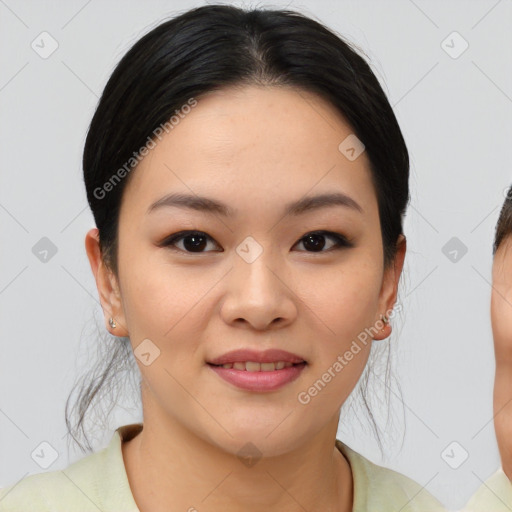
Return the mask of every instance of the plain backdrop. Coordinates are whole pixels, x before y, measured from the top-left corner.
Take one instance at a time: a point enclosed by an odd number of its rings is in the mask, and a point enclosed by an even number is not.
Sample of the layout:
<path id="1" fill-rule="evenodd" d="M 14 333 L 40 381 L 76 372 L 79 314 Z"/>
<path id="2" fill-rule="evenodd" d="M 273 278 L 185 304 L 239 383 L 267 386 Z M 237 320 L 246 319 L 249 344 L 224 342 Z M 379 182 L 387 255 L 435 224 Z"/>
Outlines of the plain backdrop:
<path id="1" fill-rule="evenodd" d="M 393 106 L 409 148 L 411 160 L 411 201 L 405 222 L 408 247 L 399 301 L 403 309 L 392 337 L 398 355 L 394 369 L 402 389 L 406 427 L 383 459 L 371 431 L 352 422 L 340 425 L 338 437 L 370 459 L 404 473 L 426 487 L 450 509 L 461 507 L 479 485 L 500 466 L 492 419 L 494 360 L 489 310 L 493 231 L 511 177 L 512 105 L 512 4 L 511 0 L 447 1 L 407 0 L 309 1 L 234 3 L 239 6 L 287 7 L 314 17 L 353 42 L 366 53 Z M 1 248 L 0 253 L 0 486 L 11 484 L 30 473 L 64 468 L 82 454 L 68 450 L 63 406 L 73 383 L 95 354 L 89 348 L 100 342 L 93 318 L 104 328 L 97 292 L 84 247 L 85 234 L 94 224 L 82 180 L 81 158 L 86 131 L 102 89 L 119 59 L 140 36 L 168 17 L 203 3 L 187 1 L 146 1 L 80 0 L 55 1 L 0 0 L 0 142 L 1 146 L 0 199 Z M 105 446 L 116 426 L 140 419 L 138 410 L 120 409 L 112 413 L 110 428 L 96 446 Z M 44 441 L 50 444 L 58 456 L 50 467 L 42 469 L 31 455 Z M 37 256 L 38 244 L 54 247 L 46 263 Z M 41 37 L 45 37 L 45 52 L 58 45 L 50 56 L 42 55 Z"/>

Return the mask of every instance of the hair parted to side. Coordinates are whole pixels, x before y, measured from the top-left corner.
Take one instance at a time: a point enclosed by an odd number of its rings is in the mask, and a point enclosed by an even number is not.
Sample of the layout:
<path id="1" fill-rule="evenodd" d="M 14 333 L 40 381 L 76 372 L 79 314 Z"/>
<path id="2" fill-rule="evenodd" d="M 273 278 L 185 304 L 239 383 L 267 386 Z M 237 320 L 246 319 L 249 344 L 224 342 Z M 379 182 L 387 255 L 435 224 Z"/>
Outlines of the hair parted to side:
<path id="1" fill-rule="evenodd" d="M 495 255 L 499 247 L 506 237 L 512 234 L 512 184 L 508 190 L 503 204 L 501 209 L 495 229 L 495 234 L 492 254 Z"/>
<path id="2" fill-rule="evenodd" d="M 83 170 L 87 196 L 99 233 L 101 254 L 107 266 L 117 278 L 117 241 L 119 212 L 123 191 L 136 167 L 105 194 L 97 194 L 111 178 L 153 135 L 156 128 L 164 124 L 192 98 L 200 103 L 202 95 L 226 87 L 252 85 L 290 87 L 296 90 L 315 93 L 325 100 L 345 118 L 364 145 L 371 167 L 371 176 L 378 203 L 383 246 L 383 260 L 385 267 L 393 263 L 398 236 L 403 233 L 402 223 L 409 200 L 409 158 L 407 148 L 396 118 L 383 90 L 367 62 L 352 45 L 319 22 L 295 11 L 260 8 L 248 10 L 228 5 L 206 5 L 186 11 L 158 25 L 138 40 L 117 64 L 104 89 L 89 127 L 83 154 Z M 84 426 L 86 414 L 103 387 L 112 388 L 111 384 L 117 372 L 113 370 L 134 363 L 128 338 L 115 338 L 116 344 L 126 344 L 125 348 L 108 352 L 102 360 L 104 366 L 100 374 L 96 363 L 91 371 L 94 381 L 86 377 L 76 403 L 77 422 L 71 426 L 68 413 L 69 397 L 66 406 L 66 425 L 75 442 L 85 451 L 78 439 L 80 429 L 88 444 Z M 370 361 L 357 385 L 381 447 L 380 435 L 368 405 L 372 398 L 366 392 L 374 364 Z M 385 375 L 385 389 L 390 390 L 389 351 Z M 371 360 L 380 349 L 389 350 L 389 342 L 382 342 L 372 353 Z"/>

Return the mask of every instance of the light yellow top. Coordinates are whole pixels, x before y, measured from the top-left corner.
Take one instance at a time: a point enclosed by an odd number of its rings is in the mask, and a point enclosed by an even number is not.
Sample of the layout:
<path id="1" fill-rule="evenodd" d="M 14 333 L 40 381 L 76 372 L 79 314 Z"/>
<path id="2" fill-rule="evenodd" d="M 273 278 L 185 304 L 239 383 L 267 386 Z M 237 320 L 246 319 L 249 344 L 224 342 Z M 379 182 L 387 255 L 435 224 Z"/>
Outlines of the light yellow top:
<path id="1" fill-rule="evenodd" d="M 125 468 L 121 447 L 121 443 L 130 439 L 140 432 L 143 426 L 140 422 L 119 427 L 115 432 L 108 446 L 102 450 L 84 457 L 64 469 L 29 475 L 17 483 L 0 490 L 0 512 L 140 512 L 132 495 Z M 354 484 L 354 501 L 353 512 L 446 512 L 442 505 L 417 483 L 395 471 L 376 465 L 344 444 L 340 440 L 336 440 L 336 445 L 350 463 Z"/>
<path id="2" fill-rule="evenodd" d="M 512 512 L 512 484 L 501 468 L 485 481 L 471 498 L 462 512 Z"/>

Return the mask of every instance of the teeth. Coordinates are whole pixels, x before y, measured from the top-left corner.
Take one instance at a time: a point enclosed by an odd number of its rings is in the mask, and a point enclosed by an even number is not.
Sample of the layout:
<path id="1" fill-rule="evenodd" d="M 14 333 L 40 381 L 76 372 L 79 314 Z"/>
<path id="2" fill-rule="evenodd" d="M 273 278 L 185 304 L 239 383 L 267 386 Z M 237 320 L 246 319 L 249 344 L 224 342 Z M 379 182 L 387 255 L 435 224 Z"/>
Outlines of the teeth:
<path id="1" fill-rule="evenodd" d="M 247 362 L 246 361 L 245 366 L 246 371 L 251 372 L 255 372 L 264 371 L 261 364 L 256 362 Z M 268 366 L 268 364 L 264 365 L 267 366 Z M 268 363 L 271 364 L 272 366 L 272 363 Z"/>
<path id="2" fill-rule="evenodd" d="M 289 362 L 277 361 L 279 362 L 262 363 L 247 361 L 248 362 L 243 362 L 227 363 L 222 365 L 223 368 L 228 369 L 244 370 L 249 372 L 270 371 L 279 370 L 284 368 L 293 366 L 293 363 Z"/>

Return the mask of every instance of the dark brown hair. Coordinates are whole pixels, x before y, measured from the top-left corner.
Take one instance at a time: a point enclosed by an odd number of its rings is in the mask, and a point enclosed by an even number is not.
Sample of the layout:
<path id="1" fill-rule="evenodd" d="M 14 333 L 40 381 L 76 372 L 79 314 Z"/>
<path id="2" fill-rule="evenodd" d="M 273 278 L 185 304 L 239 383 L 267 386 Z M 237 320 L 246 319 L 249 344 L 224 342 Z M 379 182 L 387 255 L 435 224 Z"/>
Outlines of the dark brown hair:
<path id="1" fill-rule="evenodd" d="M 495 235 L 493 247 L 493 257 L 495 254 L 499 247 L 502 242 L 508 235 L 512 234 L 512 187 L 511 185 L 507 192 L 505 200 L 502 206 L 496 226 L 495 231 Z"/>

